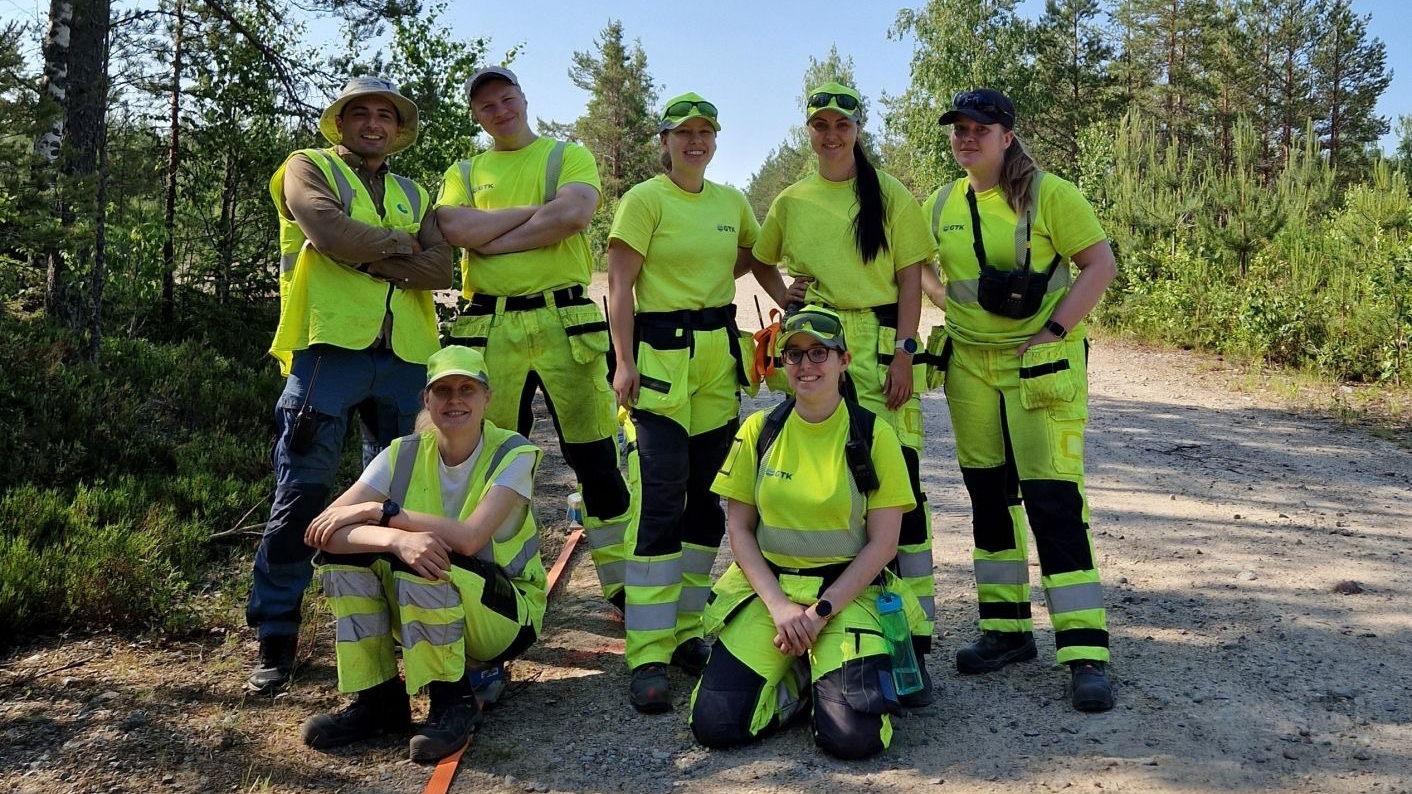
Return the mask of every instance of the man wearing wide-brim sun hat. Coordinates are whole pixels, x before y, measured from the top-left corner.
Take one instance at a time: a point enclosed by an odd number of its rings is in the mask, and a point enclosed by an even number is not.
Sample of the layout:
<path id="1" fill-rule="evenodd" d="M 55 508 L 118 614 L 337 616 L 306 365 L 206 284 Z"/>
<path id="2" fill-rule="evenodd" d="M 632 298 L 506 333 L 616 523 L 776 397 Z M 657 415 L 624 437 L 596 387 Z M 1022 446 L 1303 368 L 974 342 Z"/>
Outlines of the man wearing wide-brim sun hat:
<path id="1" fill-rule="evenodd" d="M 276 487 L 269 520 L 256 557 L 246 619 L 259 630 L 260 661 L 246 684 L 250 691 L 269 695 L 287 684 L 294 665 L 302 595 L 310 580 L 312 550 L 302 542 L 307 525 L 328 504 L 350 417 L 357 416 L 362 434 L 365 465 L 381 449 L 413 429 L 429 356 L 440 347 L 431 291 L 452 285 L 452 251 L 438 227 L 428 191 L 412 180 L 389 171 L 386 159 L 416 142 L 418 108 L 390 82 L 373 76 L 352 78 L 320 117 L 320 131 L 332 146 L 294 151 L 271 179 L 270 190 L 280 223 L 280 318 L 270 350 L 288 381 L 275 409 L 279 436 L 273 453 Z"/>

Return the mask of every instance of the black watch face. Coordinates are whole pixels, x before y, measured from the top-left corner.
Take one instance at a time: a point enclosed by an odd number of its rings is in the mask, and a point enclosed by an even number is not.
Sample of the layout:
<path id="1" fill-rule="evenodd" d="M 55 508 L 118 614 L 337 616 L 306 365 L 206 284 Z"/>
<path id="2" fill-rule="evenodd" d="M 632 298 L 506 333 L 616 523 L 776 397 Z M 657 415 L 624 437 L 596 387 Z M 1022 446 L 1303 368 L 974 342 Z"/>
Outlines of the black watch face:
<path id="1" fill-rule="evenodd" d="M 912 338 L 909 338 L 905 340 L 903 344 L 905 352 L 911 354 L 915 354 L 918 349 L 918 344 L 916 340 Z"/>
<path id="2" fill-rule="evenodd" d="M 385 516 L 390 517 L 400 513 L 400 508 L 399 504 L 392 500 L 388 500 L 384 502 L 382 509 Z"/>
<path id="3" fill-rule="evenodd" d="M 832 605 L 830 601 L 821 599 L 816 603 L 815 608 L 816 614 L 822 617 L 829 617 L 833 610 Z"/>

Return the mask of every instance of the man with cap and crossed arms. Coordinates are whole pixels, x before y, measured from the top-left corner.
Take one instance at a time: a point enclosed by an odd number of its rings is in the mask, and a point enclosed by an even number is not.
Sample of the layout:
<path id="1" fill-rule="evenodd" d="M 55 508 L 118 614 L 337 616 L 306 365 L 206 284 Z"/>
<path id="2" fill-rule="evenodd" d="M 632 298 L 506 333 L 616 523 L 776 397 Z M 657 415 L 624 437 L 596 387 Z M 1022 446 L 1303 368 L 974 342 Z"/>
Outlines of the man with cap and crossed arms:
<path id="1" fill-rule="evenodd" d="M 436 211 L 448 240 L 462 248 L 462 290 L 468 301 L 448 341 L 482 350 L 496 390 L 487 414 L 492 423 L 528 434 L 533 421 L 531 406 L 536 389 L 543 391 L 566 461 L 574 471 L 582 491 L 586 534 L 605 598 L 623 609 L 623 538 L 629 523 L 637 520 L 637 508 L 618 466 L 616 398 L 607 377 L 608 332 L 603 313 L 584 292 L 592 273 L 592 256 L 585 232 L 600 202 L 601 184 L 593 155 L 581 146 L 538 136 L 530 128 L 525 97 L 514 73 L 500 66 L 478 70 L 465 83 L 472 118 L 492 137 L 492 148 L 446 169 Z"/>
<path id="2" fill-rule="evenodd" d="M 329 501 L 349 422 L 356 419 L 362 432 L 364 465 L 393 440 L 412 431 L 429 356 L 440 347 L 431 291 L 452 285 L 452 249 L 439 230 L 428 191 L 412 180 L 389 172 L 386 158 L 412 145 L 418 135 L 418 109 L 392 83 L 376 77 L 353 78 L 320 118 L 320 130 L 332 147 L 294 151 L 271 179 L 270 189 L 280 221 L 280 318 L 271 349 L 288 381 L 275 409 L 278 435 L 273 453 L 276 487 L 269 519 L 256 556 L 246 620 L 259 631 L 260 661 L 245 685 L 252 693 L 271 694 L 288 683 L 294 664 L 302 596 L 311 579 L 313 550 L 303 542 L 307 526 Z"/>

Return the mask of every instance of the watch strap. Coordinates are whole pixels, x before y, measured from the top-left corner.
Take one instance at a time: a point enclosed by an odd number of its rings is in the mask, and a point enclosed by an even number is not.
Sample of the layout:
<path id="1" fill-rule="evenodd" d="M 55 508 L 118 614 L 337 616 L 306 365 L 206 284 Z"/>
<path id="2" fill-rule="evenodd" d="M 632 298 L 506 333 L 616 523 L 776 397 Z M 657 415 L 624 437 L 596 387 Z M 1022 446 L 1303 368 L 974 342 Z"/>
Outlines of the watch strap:
<path id="1" fill-rule="evenodd" d="M 1051 319 L 1044 324 L 1044 329 L 1050 332 L 1060 339 L 1066 338 L 1068 330 L 1063 325 Z"/>

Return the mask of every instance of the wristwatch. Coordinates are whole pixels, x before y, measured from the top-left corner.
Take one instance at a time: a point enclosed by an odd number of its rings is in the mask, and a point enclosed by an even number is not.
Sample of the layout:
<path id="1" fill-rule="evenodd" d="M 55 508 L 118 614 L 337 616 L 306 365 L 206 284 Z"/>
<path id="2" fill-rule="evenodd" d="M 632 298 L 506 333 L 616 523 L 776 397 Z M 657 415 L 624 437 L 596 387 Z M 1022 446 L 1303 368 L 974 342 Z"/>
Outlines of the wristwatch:
<path id="1" fill-rule="evenodd" d="M 817 615 L 822 618 L 826 618 L 830 617 L 833 611 L 833 606 L 829 600 L 825 599 L 819 599 L 814 605 L 814 609 Z"/>
<path id="2" fill-rule="evenodd" d="M 909 337 L 896 340 L 895 350 L 900 350 L 911 355 L 915 355 L 919 348 L 917 341 L 913 337 Z"/>
<path id="3" fill-rule="evenodd" d="M 1064 339 L 1068 331 L 1064 326 L 1051 319 L 1045 323 L 1043 327 L 1060 339 Z"/>
<path id="4" fill-rule="evenodd" d="M 401 512 L 401 508 L 399 504 L 391 499 L 383 501 L 381 517 L 377 524 L 384 527 L 388 526 L 392 518 Z"/>

